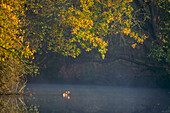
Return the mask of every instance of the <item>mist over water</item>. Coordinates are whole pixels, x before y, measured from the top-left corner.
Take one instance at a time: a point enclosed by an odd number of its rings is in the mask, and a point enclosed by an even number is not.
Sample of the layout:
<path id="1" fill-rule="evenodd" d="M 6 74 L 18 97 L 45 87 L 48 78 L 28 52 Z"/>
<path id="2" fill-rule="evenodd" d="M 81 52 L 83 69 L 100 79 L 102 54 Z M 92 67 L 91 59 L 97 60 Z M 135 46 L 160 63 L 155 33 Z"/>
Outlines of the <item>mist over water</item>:
<path id="1" fill-rule="evenodd" d="M 150 88 L 145 88 L 123 87 L 101 86 L 91 85 L 59 85 L 39 84 L 28 84 L 27 86 L 32 93 L 33 91 L 33 95 L 32 97 L 28 97 L 26 98 L 26 102 L 28 105 L 35 104 L 39 105 L 39 112 L 42 113 L 169 113 L 170 111 L 170 92 L 168 89 Z M 63 97 L 63 93 L 66 91 L 70 91 L 70 95 L 69 93 L 70 98 Z"/>

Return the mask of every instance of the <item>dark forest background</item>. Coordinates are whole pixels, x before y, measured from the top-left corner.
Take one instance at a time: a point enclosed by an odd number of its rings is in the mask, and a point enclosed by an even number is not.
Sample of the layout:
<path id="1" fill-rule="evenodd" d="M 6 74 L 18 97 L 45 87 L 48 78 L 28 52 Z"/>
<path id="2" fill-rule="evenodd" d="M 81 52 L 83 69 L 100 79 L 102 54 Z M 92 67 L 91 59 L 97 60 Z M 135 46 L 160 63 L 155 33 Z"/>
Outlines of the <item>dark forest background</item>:
<path id="1" fill-rule="evenodd" d="M 153 59 L 149 58 L 143 45 L 141 45 L 134 49 L 128 46 L 124 45 L 119 45 L 121 46 L 116 46 L 116 48 L 114 48 L 114 52 L 108 52 L 106 55 L 105 61 L 100 58 L 100 54 L 94 51 L 94 52 L 87 53 L 85 52 L 83 53 L 75 59 L 71 57 L 67 56 L 64 56 L 52 53 L 48 54 L 41 54 L 43 55 L 38 57 L 41 61 L 40 74 L 35 77 L 30 77 L 29 80 L 30 83 L 51 83 L 64 84 L 62 83 L 71 84 L 83 84 L 106 85 L 125 86 L 156 87 L 169 87 L 170 83 L 169 75 L 167 74 L 166 69 L 165 69 L 158 64 Z"/>

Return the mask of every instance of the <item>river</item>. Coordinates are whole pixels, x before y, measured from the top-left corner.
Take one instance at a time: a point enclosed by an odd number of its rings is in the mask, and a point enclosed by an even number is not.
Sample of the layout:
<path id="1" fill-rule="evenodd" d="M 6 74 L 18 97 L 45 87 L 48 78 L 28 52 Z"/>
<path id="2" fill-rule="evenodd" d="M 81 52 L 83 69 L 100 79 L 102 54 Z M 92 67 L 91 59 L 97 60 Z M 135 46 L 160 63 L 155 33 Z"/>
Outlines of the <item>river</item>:
<path id="1" fill-rule="evenodd" d="M 36 84 L 32 85 L 27 86 L 32 93 L 33 91 L 33 96 L 29 99 L 28 104 L 36 104 L 40 106 L 38 110 L 42 113 L 170 113 L 170 90 L 166 89 L 152 88 L 141 88 L 123 87 L 101 86 L 79 85 L 47 85 L 40 84 L 34 85 Z M 70 91 L 70 94 L 68 94 L 69 98 L 67 97 L 63 97 L 63 93 L 67 92 L 65 91 Z"/>
<path id="2" fill-rule="evenodd" d="M 40 113 L 170 113 L 170 89 L 151 88 L 119 87 L 105 86 L 83 85 L 60 85 L 38 84 L 28 84 L 26 89 L 28 89 L 32 94 L 29 96 L 5 96 L 1 97 L 0 105 L 1 105 L 0 109 L 2 113 L 9 113 L 7 112 L 15 113 L 20 112 L 27 113 L 31 112 Z M 66 91 L 70 91 L 70 94 L 63 95 Z M 22 107 L 19 109 L 20 104 Z"/>

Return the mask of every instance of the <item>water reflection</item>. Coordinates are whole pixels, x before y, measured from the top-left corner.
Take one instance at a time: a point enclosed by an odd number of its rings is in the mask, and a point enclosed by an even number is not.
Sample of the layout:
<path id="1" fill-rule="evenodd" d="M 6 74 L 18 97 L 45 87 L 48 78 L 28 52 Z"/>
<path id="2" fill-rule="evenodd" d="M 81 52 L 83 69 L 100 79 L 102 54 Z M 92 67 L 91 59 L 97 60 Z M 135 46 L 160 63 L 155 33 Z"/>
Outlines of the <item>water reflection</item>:
<path id="1" fill-rule="evenodd" d="M 30 91 L 33 92 L 33 96 L 0 96 L 0 113 L 39 113 L 37 112 L 44 113 L 170 113 L 170 90 L 155 89 L 133 88 L 112 87 L 96 86 L 80 86 L 58 85 L 27 85 L 30 87 Z"/>
<path id="2" fill-rule="evenodd" d="M 30 98 L 28 103 L 36 103 L 40 105 L 40 110 L 39 108 L 40 113 L 48 113 L 46 112 L 53 113 L 169 113 L 170 109 L 170 95 L 168 90 L 155 89 L 133 88 L 120 88 L 122 87 L 116 88 L 112 87 L 84 86 L 74 86 L 64 85 L 66 86 L 58 85 L 35 85 L 37 86 L 32 86 L 31 90 L 36 93 Z M 70 93 L 66 96 L 68 90 L 68 88 L 71 93 Z M 63 99 L 63 91 L 65 96 Z M 68 99 L 69 98 L 67 96 L 72 97 Z"/>
<path id="3" fill-rule="evenodd" d="M 39 113 L 38 108 L 38 106 L 31 104 L 33 105 L 27 106 L 24 101 L 24 97 L 22 96 L 15 96 L 17 95 L 13 96 L 2 96 L 1 94 L 0 99 L 0 113 Z"/>

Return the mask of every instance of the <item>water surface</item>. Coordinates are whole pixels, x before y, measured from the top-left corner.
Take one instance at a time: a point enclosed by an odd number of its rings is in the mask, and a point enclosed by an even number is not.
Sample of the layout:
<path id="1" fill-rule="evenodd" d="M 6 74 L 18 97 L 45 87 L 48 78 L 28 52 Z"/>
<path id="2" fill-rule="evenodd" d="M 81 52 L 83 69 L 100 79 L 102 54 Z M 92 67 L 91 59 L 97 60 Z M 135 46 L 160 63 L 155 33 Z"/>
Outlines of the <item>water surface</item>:
<path id="1" fill-rule="evenodd" d="M 27 86 L 32 93 L 33 91 L 33 95 L 32 97 L 28 97 L 25 99 L 27 105 L 39 105 L 40 107 L 38 108 L 40 113 L 170 113 L 170 92 L 168 89 L 150 88 L 138 88 L 122 87 L 100 86 L 89 86 L 67 85 L 46 85 L 38 84 L 30 85 L 30 84 Z M 69 94 L 70 98 L 70 99 L 63 97 L 63 93 L 68 90 L 72 93 Z"/>

